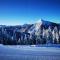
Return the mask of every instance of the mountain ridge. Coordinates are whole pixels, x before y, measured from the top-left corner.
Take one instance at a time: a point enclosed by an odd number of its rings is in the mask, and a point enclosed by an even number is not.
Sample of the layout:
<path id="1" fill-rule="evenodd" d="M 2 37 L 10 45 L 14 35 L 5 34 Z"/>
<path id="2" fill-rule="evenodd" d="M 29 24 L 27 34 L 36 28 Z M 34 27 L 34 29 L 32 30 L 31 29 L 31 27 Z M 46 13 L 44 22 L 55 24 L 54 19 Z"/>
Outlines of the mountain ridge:
<path id="1" fill-rule="evenodd" d="M 34 24 L 26 24 L 22 25 L 10 26 L 6 26 L 4 25 L 0 26 L 0 43 L 5 44 L 12 44 L 10 45 L 14 44 L 27 45 L 40 44 L 50 44 L 48 43 L 55 44 L 60 44 L 60 24 L 55 23 L 47 21 L 41 19 L 41 20 L 37 22 Z"/>

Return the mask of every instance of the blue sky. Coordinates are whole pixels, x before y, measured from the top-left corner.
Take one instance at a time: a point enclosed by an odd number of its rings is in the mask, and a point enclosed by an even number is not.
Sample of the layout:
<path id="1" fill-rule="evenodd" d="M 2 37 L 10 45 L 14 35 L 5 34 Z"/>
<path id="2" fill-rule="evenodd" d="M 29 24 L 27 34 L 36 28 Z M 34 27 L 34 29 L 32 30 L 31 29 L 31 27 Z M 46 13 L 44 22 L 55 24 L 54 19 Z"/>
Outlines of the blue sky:
<path id="1" fill-rule="evenodd" d="M 35 23 L 37 21 L 42 18 L 42 19 L 54 22 L 59 23 L 60 23 L 60 0 L 0 0 L 0 25 L 19 25 L 29 23 Z"/>

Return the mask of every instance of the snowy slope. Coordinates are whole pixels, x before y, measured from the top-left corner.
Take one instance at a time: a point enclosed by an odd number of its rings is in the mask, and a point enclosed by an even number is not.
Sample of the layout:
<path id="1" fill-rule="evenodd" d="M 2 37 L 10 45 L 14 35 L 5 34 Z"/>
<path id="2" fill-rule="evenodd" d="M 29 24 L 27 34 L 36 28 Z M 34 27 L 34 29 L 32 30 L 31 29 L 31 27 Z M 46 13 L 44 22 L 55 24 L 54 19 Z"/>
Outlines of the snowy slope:
<path id="1" fill-rule="evenodd" d="M 60 60 L 60 48 L 51 48 L 47 47 L 49 48 L 45 47 L 34 47 L 24 46 L 20 46 L 19 48 L 16 46 L 8 46 L 0 45 L 0 60 Z M 16 47 L 17 47 L 17 48 L 16 49 Z"/>

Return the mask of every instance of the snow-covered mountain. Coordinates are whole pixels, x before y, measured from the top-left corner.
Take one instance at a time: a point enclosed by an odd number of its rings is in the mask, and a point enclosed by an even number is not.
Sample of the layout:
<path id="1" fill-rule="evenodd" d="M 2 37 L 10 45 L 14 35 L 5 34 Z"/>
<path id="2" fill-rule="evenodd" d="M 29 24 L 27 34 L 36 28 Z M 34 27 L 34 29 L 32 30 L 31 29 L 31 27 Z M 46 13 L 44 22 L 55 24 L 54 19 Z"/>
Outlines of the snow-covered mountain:
<path id="1" fill-rule="evenodd" d="M 42 30 L 44 29 L 42 28 L 47 29 L 50 27 L 53 31 L 54 27 L 57 27 L 59 31 L 60 27 L 60 24 L 55 23 L 43 20 L 44 19 L 41 19 L 39 20 L 34 24 L 33 23 L 33 27 L 32 25 L 31 27 L 28 31 L 29 33 L 38 32 L 41 30 Z"/>
<path id="2" fill-rule="evenodd" d="M 0 43 L 4 42 L 2 43 L 6 44 L 8 43 L 9 44 L 19 44 L 17 43 L 22 44 L 39 44 L 52 43 L 60 43 L 60 24 L 55 23 L 43 20 L 44 19 L 42 19 L 38 20 L 35 24 L 26 24 L 18 26 L 1 26 L 0 29 Z"/>

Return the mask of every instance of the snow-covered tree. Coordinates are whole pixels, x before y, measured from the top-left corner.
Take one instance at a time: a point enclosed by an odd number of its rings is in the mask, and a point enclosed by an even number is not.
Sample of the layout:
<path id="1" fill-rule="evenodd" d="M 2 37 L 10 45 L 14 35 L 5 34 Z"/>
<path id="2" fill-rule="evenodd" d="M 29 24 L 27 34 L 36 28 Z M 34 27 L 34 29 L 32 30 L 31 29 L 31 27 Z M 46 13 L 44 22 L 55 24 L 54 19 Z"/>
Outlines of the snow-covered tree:
<path id="1" fill-rule="evenodd" d="M 51 43 L 52 43 L 52 39 L 53 39 L 52 35 L 52 31 L 50 26 L 49 25 L 48 32 L 48 42 Z"/>
<path id="2" fill-rule="evenodd" d="M 60 29 L 59 31 L 59 44 L 60 42 Z"/>
<path id="3" fill-rule="evenodd" d="M 43 30 L 42 35 L 43 44 L 46 44 L 46 40 L 47 36 L 46 34 L 46 30 L 43 28 L 42 32 Z"/>
<path id="4" fill-rule="evenodd" d="M 59 43 L 59 36 L 57 27 L 54 27 L 52 34 L 53 34 L 53 43 Z"/>

